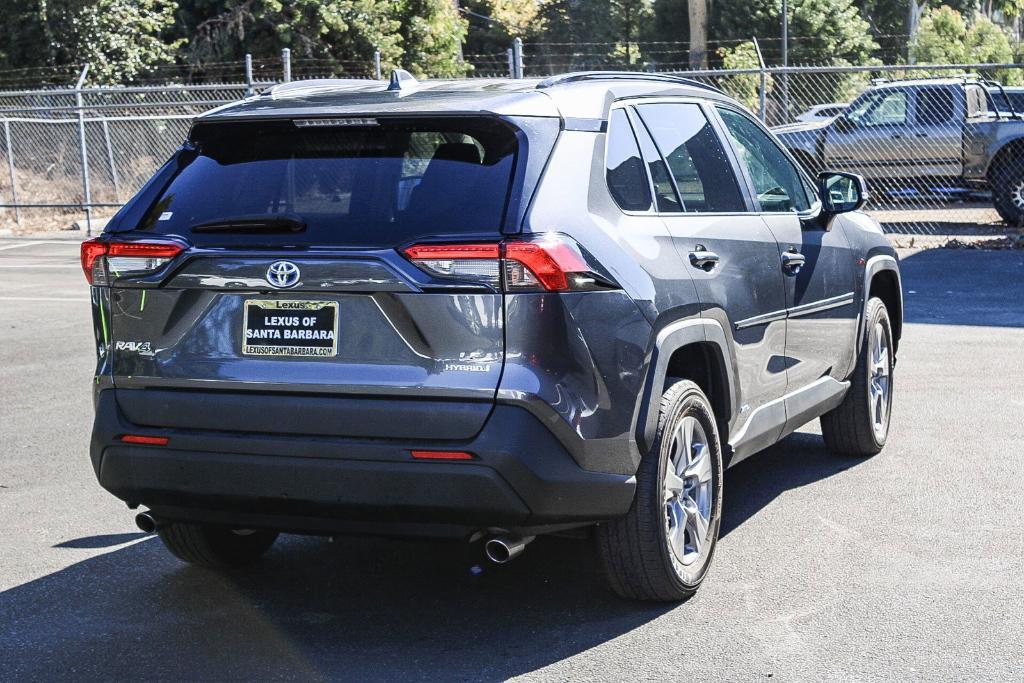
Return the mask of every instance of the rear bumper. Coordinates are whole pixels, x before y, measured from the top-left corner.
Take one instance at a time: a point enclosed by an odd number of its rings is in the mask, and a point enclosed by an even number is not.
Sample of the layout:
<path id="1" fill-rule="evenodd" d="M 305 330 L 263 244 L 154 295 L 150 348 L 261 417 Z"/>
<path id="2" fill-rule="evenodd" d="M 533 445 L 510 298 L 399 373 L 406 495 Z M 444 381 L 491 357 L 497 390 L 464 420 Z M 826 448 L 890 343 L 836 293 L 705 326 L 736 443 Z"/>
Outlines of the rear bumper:
<path id="1" fill-rule="evenodd" d="M 457 536 L 492 527 L 522 531 L 573 526 L 620 516 L 629 509 L 636 484 L 632 476 L 583 471 L 559 442 L 535 416 L 518 407 L 497 405 L 480 432 L 470 439 L 429 442 L 418 439 L 351 439 L 319 435 L 252 434 L 227 431 L 142 426 L 128 420 L 115 397 L 116 389 L 98 394 L 91 450 L 92 463 L 101 486 L 128 503 L 146 505 L 161 517 L 316 533 L 347 532 L 395 533 Z M 451 462 L 415 461 L 411 449 L 462 450 L 474 454 L 474 460 Z M 124 444 L 119 438 L 126 433 L 166 436 L 170 441 L 165 447 Z M 219 411 L 215 399 L 206 395 L 204 409 L 213 416 Z"/>

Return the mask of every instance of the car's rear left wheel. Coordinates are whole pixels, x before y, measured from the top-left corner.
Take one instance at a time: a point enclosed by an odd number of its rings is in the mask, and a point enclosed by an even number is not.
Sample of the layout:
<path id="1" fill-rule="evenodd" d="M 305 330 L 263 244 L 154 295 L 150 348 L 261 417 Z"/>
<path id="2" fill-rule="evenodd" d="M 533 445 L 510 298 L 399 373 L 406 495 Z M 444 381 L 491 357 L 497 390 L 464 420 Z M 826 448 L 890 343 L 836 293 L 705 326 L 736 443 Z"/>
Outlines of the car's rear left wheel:
<path id="1" fill-rule="evenodd" d="M 181 522 L 172 522 L 159 527 L 158 533 L 162 541 L 169 551 L 184 562 L 215 569 L 225 569 L 241 567 L 254 563 L 267 552 L 278 536 L 276 532 L 261 530 L 244 530 L 204 524 Z"/>
<path id="2" fill-rule="evenodd" d="M 637 473 L 637 491 L 632 506 L 625 517 L 602 524 L 597 529 L 598 550 L 611 586 L 621 596 L 632 599 L 674 601 L 686 599 L 696 592 L 709 569 L 718 537 L 722 500 L 722 459 L 718 432 L 710 402 L 698 386 L 691 381 L 677 381 L 662 395 L 657 438 L 649 453 L 644 456 Z"/>

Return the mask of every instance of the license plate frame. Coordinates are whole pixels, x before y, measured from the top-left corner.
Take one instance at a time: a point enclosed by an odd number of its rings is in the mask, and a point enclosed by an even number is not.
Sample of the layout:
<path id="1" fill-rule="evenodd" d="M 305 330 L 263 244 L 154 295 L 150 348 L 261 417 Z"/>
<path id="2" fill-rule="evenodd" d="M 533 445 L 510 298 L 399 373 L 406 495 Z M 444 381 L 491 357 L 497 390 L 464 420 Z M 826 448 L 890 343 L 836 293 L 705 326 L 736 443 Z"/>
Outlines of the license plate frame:
<path id="1" fill-rule="evenodd" d="M 242 354 L 249 357 L 284 358 L 332 358 L 337 356 L 339 325 L 339 307 L 337 301 L 307 300 L 247 299 L 243 302 Z"/>

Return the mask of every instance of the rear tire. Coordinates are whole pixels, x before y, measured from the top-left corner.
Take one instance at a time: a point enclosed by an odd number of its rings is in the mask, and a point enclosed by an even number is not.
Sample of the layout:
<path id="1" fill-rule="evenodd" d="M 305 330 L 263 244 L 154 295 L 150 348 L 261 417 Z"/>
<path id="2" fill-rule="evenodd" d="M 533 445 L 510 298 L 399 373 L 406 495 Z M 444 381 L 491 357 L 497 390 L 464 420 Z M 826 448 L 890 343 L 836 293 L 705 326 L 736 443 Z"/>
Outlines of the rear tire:
<path id="1" fill-rule="evenodd" d="M 1004 222 L 1014 227 L 1021 227 L 1024 223 L 1024 161 L 1016 164 L 1009 164 L 995 172 L 992 184 L 993 206 Z"/>
<path id="2" fill-rule="evenodd" d="M 698 589 L 709 569 L 718 537 L 722 505 L 722 460 L 718 431 L 710 402 L 698 386 L 690 381 L 676 381 L 662 396 L 657 437 L 650 451 L 642 459 L 638 470 L 636 495 L 628 513 L 622 518 L 599 525 L 596 532 L 598 551 L 611 587 L 620 596 L 631 599 L 659 601 L 680 601 L 691 597 Z"/>
<path id="3" fill-rule="evenodd" d="M 884 447 L 888 435 L 892 401 L 894 357 L 892 330 L 888 311 L 881 299 L 874 297 L 869 300 L 865 320 L 865 335 L 855 370 L 850 378 L 851 385 L 841 405 L 820 417 L 823 438 L 828 449 L 836 454 L 866 457 L 876 454 Z"/>
<path id="4" fill-rule="evenodd" d="M 159 527 L 158 533 L 166 548 L 179 559 L 187 563 L 214 569 L 225 569 L 242 567 L 254 563 L 265 554 L 276 540 L 278 533 L 260 530 L 236 530 L 224 527 L 195 523 L 175 522 Z"/>

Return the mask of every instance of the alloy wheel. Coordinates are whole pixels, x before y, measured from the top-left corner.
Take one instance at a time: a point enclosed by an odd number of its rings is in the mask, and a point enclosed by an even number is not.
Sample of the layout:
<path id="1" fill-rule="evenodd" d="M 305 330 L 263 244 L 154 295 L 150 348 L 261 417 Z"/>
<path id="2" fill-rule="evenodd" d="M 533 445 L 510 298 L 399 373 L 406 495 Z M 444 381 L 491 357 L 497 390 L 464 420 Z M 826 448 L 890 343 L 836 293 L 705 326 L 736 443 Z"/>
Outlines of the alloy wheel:
<path id="1" fill-rule="evenodd" d="M 694 416 L 686 416 L 680 421 L 672 435 L 670 455 L 667 459 L 664 480 L 664 500 L 668 542 L 675 559 L 683 566 L 692 565 L 708 553 L 712 544 L 708 538 L 714 506 L 712 457 L 705 430 Z"/>

